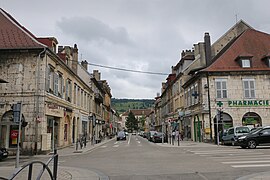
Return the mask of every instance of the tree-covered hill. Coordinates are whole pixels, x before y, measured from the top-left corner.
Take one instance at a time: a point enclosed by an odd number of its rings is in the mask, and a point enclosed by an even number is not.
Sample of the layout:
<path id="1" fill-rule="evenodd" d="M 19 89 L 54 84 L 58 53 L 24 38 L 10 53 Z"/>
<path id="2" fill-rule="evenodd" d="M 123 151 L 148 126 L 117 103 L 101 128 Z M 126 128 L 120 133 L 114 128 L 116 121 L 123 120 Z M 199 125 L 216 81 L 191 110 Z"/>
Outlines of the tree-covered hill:
<path id="1" fill-rule="evenodd" d="M 119 99 L 111 98 L 112 108 L 116 110 L 119 114 L 121 114 L 129 110 L 130 109 L 146 109 L 152 107 L 154 104 L 154 98 L 153 100 L 149 99 Z"/>

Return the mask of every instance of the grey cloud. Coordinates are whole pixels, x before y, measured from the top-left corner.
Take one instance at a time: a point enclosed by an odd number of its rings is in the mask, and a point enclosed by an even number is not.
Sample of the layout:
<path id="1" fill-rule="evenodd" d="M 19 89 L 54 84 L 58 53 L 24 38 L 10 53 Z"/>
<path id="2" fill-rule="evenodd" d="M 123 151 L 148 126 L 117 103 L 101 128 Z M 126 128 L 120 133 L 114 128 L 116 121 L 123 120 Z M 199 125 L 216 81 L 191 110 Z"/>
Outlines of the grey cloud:
<path id="1" fill-rule="evenodd" d="M 62 30 L 62 32 L 73 36 L 81 40 L 88 41 L 96 41 L 101 42 L 106 41 L 110 42 L 114 44 L 131 44 L 131 41 L 127 32 L 125 28 L 121 27 L 113 28 L 99 20 L 91 17 L 73 17 L 69 18 L 63 18 L 55 24 Z"/>

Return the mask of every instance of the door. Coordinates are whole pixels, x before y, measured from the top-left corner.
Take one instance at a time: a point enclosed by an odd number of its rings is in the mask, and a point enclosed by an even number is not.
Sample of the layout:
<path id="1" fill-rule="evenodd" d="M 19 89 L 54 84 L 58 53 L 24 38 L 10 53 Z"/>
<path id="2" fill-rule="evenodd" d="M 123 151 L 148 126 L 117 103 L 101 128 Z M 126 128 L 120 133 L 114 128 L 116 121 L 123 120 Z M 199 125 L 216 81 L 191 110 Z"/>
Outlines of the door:
<path id="1" fill-rule="evenodd" d="M 266 129 L 265 129 L 260 132 L 259 133 L 259 141 L 258 139 L 259 143 L 270 143 L 270 128 Z"/>

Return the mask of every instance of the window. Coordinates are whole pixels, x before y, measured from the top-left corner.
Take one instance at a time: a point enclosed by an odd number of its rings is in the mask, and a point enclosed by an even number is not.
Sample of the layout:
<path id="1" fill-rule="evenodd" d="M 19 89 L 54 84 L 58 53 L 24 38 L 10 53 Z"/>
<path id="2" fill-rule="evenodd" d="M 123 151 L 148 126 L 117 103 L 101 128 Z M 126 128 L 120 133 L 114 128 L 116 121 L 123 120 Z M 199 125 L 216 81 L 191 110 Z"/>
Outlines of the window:
<path id="1" fill-rule="evenodd" d="M 58 93 L 59 97 L 63 98 L 63 93 L 64 85 L 63 81 L 64 83 L 62 74 L 58 73 L 59 85 L 59 92 Z"/>
<path id="2" fill-rule="evenodd" d="M 243 84 L 244 94 L 244 98 L 255 98 L 255 80 L 253 79 L 243 79 Z"/>
<path id="3" fill-rule="evenodd" d="M 53 93 L 54 85 L 53 87 L 54 81 L 54 70 L 52 66 L 48 65 L 47 70 L 47 74 L 48 72 L 47 77 L 47 92 Z"/>
<path id="4" fill-rule="evenodd" d="M 85 106 L 84 105 L 84 99 L 83 101 L 84 97 L 84 92 L 82 88 L 81 91 L 81 107 Z"/>
<path id="5" fill-rule="evenodd" d="M 216 88 L 216 98 L 227 98 L 227 79 L 217 79 L 215 80 Z"/>
<path id="6" fill-rule="evenodd" d="M 67 79 L 66 82 L 66 100 L 70 102 L 71 102 L 72 92 L 71 80 Z"/>
<path id="7" fill-rule="evenodd" d="M 59 82 L 58 74 L 56 73 L 54 73 L 54 95 L 58 96 L 58 82 L 59 84 L 58 80 Z"/>
<path id="8" fill-rule="evenodd" d="M 242 64 L 242 68 L 250 68 L 251 67 L 251 63 L 250 59 L 243 59 L 241 60 Z"/>
<path id="9" fill-rule="evenodd" d="M 78 103 L 77 102 L 77 98 L 76 100 L 77 94 L 77 86 L 78 85 L 74 84 L 74 104 Z"/>

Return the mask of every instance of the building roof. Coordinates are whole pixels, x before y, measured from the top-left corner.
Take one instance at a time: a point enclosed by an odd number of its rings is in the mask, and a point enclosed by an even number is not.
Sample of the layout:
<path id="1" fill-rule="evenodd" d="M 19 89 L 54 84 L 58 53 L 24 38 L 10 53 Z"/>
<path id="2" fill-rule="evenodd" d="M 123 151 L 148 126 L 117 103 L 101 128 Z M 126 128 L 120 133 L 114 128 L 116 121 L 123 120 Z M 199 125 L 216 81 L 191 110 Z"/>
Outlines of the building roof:
<path id="1" fill-rule="evenodd" d="M 147 115 L 151 114 L 152 110 L 150 109 L 130 109 L 130 110 L 123 113 L 122 116 L 128 116 L 128 115 L 130 111 L 135 115 L 133 116 L 143 116 L 141 115 L 149 116 Z"/>
<path id="2" fill-rule="evenodd" d="M 36 40 L 36 37 L 29 31 L 24 27 L 19 24 L 11 15 L 6 12 L 1 8 L 0 9 L 0 49 L 27 49 L 38 48 L 42 48 L 46 47 L 46 46 Z"/>
<path id="3" fill-rule="evenodd" d="M 228 47 L 223 48 L 225 49 L 223 53 L 217 57 L 217 59 L 208 67 L 201 71 L 206 72 L 213 72 L 246 71 L 269 71 L 270 69 L 262 59 L 270 53 L 270 35 L 253 29 L 248 29 L 239 36 L 232 44 L 228 44 Z M 240 57 L 247 57 L 247 56 L 251 57 L 251 68 L 242 68 L 237 60 Z"/>

